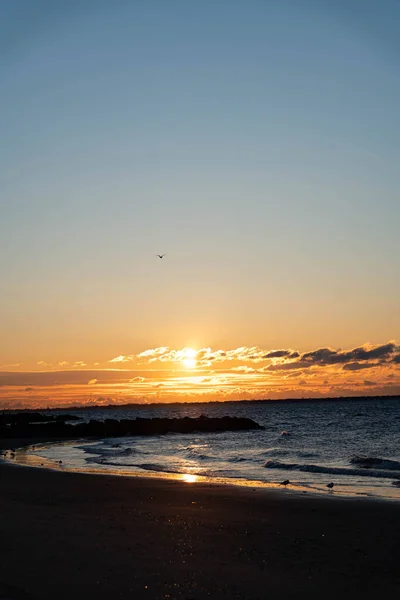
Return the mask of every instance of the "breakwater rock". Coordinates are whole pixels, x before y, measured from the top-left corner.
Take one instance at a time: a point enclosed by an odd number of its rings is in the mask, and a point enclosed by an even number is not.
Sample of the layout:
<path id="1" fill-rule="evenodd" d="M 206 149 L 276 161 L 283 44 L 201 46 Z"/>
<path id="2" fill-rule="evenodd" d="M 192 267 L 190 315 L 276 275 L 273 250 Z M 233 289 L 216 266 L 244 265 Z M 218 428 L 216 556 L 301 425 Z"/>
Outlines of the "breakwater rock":
<path id="1" fill-rule="evenodd" d="M 0 425 L 0 438 L 52 438 L 71 439 L 83 437 L 110 437 L 144 435 L 156 435 L 172 433 L 213 432 L 257 430 L 265 429 L 249 418 L 244 418 L 225 416 L 221 418 L 211 418 L 203 415 L 197 418 L 184 417 L 180 418 L 165 418 L 109 419 L 103 421 L 95 420 L 73 424 L 59 419 L 43 421 L 16 420 Z"/>

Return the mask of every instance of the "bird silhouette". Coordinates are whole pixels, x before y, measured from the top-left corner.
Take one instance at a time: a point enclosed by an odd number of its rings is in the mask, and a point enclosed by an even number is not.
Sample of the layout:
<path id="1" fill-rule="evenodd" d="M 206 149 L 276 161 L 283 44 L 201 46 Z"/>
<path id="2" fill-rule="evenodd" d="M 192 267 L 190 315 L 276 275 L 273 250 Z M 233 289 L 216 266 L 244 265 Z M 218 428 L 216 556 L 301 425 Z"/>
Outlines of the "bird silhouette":
<path id="1" fill-rule="evenodd" d="M 331 489 L 334 487 L 334 483 L 332 482 L 331 481 L 328 485 L 327 483 L 327 487 Z"/>
<path id="2" fill-rule="evenodd" d="M 286 480 L 282 482 L 281 481 L 281 485 L 287 486 L 289 483 L 290 485 L 290 481 L 288 480 Z"/>
<path id="3" fill-rule="evenodd" d="M 161 254 L 157 254 L 157 255 L 161 260 L 165 255 L 166 254 L 159 255 Z"/>

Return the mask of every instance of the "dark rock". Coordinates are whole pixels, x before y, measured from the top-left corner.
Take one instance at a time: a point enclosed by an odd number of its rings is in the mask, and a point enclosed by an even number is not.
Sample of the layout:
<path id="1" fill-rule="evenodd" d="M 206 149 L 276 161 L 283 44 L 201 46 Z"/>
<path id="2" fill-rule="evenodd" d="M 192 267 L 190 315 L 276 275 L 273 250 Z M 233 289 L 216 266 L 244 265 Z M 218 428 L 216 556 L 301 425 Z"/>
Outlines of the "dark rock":
<path id="1" fill-rule="evenodd" d="M 141 418 L 131 419 L 107 419 L 103 421 L 91 420 L 87 423 L 80 422 L 76 424 L 66 423 L 69 419 L 69 415 L 64 415 L 65 420 L 61 421 L 58 414 L 57 420 L 48 419 L 45 414 L 41 421 L 38 412 L 33 422 L 30 417 L 9 421 L 6 427 L 0 427 L 0 438 L 20 438 L 24 437 L 57 438 L 71 439 L 79 437 L 111 437 L 143 435 L 159 435 L 171 433 L 213 432 L 255 430 L 264 429 L 260 425 L 248 418 L 244 418 L 225 416 L 221 418 L 214 418 L 203 416 L 196 418 L 185 417 L 181 418 L 153 418 L 147 419 Z"/>

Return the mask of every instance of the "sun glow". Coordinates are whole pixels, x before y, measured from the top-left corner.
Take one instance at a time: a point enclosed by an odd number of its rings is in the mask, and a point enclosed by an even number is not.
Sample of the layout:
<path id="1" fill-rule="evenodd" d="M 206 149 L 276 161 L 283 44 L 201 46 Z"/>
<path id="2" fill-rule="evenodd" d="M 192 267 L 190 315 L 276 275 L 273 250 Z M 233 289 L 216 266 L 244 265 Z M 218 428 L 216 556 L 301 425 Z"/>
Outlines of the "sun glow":
<path id="1" fill-rule="evenodd" d="M 184 356 L 182 360 L 183 365 L 188 369 L 194 369 L 196 366 L 196 356 L 197 352 L 194 350 L 190 348 L 186 348 L 184 351 Z"/>
<path id="2" fill-rule="evenodd" d="M 196 482 L 198 478 L 196 475 L 192 474 L 184 474 L 183 476 L 182 474 L 182 479 L 187 483 L 192 483 Z"/>

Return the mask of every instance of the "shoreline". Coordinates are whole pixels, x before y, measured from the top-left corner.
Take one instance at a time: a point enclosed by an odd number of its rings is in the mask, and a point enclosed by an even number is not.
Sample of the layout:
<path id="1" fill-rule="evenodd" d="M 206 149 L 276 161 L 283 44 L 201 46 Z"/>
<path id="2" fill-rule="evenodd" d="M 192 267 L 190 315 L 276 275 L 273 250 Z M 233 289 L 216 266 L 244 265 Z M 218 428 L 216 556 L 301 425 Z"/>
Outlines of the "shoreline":
<path id="1" fill-rule="evenodd" d="M 99 438 L 73 438 L 69 439 L 61 438 L 25 438 L 13 439 L 0 439 L 0 461 L 11 466 L 15 466 L 54 471 L 61 471 L 67 473 L 130 478 L 166 481 L 178 481 L 195 485 L 203 484 L 219 486 L 229 486 L 235 489 L 255 488 L 262 492 L 271 492 L 279 494 L 306 495 L 318 497 L 367 500 L 400 503 L 400 490 L 396 489 L 393 496 L 385 495 L 379 495 L 370 488 L 362 488 L 350 487 L 346 489 L 344 485 L 337 484 L 333 490 L 326 489 L 324 485 L 303 485 L 292 482 L 285 486 L 278 482 L 271 482 L 239 478 L 208 477 L 197 475 L 159 471 L 137 471 L 107 468 L 77 468 L 69 467 L 52 460 L 28 453 L 30 447 L 81 443 L 96 441 Z M 15 456 L 11 458 L 6 456 L 5 452 L 14 452 Z"/>
<path id="2" fill-rule="evenodd" d="M 195 600 L 229 598 L 258 600 L 267 597 L 292 598 L 323 593 L 328 598 L 340 593 L 346 598 L 383 593 L 394 595 L 400 591 L 399 546 L 400 504 L 372 499 L 328 497 L 267 491 L 224 485 L 106 475 L 99 477 L 83 474 L 25 467 L 16 468 L 3 462 L 0 466 L 0 554 L 0 598 L 25 599 L 109 598 L 190 599 Z"/>

